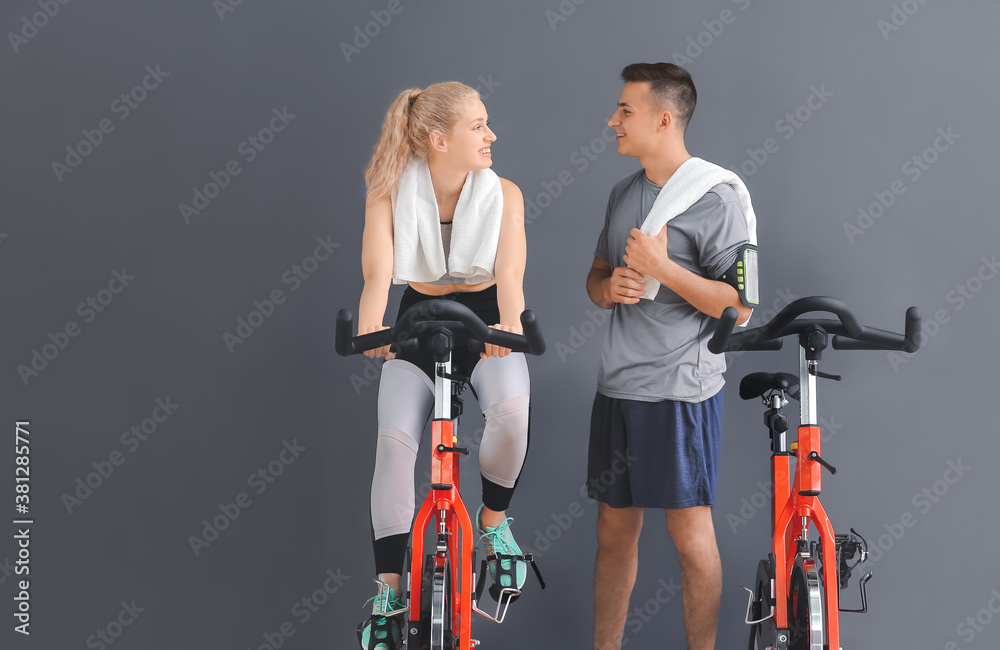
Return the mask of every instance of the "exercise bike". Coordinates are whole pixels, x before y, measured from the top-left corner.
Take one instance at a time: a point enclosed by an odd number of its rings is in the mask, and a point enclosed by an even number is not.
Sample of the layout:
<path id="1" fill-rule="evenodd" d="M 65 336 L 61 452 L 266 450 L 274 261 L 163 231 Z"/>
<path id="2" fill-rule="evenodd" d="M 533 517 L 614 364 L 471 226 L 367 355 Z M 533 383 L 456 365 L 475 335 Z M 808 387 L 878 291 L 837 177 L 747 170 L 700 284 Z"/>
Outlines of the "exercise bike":
<path id="1" fill-rule="evenodd" d="M 750 626 L 749 650 L 803 650 L 841 650 L 839 612 L 867 612 L 866 585 L 873 575 L 870 571 L 859 579 L 861 608 L 841 609 L 838 590 L 847 588 L 852 572 L 867 556 L 867 542 L 852 528 L 848 534 L 837 534 L 820 500 L 822 469 L 835 475 L 836 469 L 821 456 L 821 433 L 817 416 L 817 378 L 840 381 L 841 376 L 818 371 L 818 364 L 831 336 L 834 350 L 897 350 L 912 353 L 918 351 L 919 313 L 915 306 L 907 309 L 904 335 L 860 325 L 844 304 L 833 298 L 816 296 L 794 300 L 765 325 L 733 334 L 738 311 L 727 306 L 708 345 L 710 352 L 781 349 L 784 336 L 797 335 L 799 347 L 799 374 L 755 372 L 743 378 L 738 389 L 742 400 L 761 398 L 766 408 L 765 421 L 771 440 L 771 476 L 773 491 L 771 517 L 772 549 L 767 558 L 758 563 L 755 590 L 743 587 L 749 593 L 745 623 Z M 787 421 L 781 410 L 790 398 L 800 401 L 800 422 L 795 443 L 786 443 Z M 817 311 L 830 312 L 838 318 L 800 318 L 804 314 Z M 811 522 L 819 532 L 819 542 L 809 539 Z M 788 477 L 792 457 L 796 460 L 793 478 Z"/>
<path id="2" fill-rule="evenodd" d="M 458 339 L 467 339 L 470 352 L 484 352 L 484 342 L 539 356 L 546 349 L 533 311 L 525 310 L 520 316 L 523 336 L 486 326 L 467 306 L 451 300 L 437 299 L 415 303 L 388 329 L 353 337 L 353 315 L 347 310 L 340 310 L 337 320 L 335 346 L 339 355 L 346 356 L 391 344 L 390 350 L 396 354 L 425 347 L 431 351 L 435 363 L 434 416 L 432 423 L 431 488 L 416 516 L 400 582 L 405 607 L 395 614 L 410 613 L 402 634 L 404 645 L 412 650 L 471 650 L 481 643 L 471 637 L 472 611 L 500 624 L 504 620 L 509 605 L 520 595 L 514 570 L 516 559 L 530 564 L 544 589 L 544 583 L 531 555 L 489 554 L 481 563 L 478 581 L 475 574 L 478 537 L 459 491 L 459 454 L 468 455 L 470 449 L 458 446 L 457 427 L 462 408 L 461 395 L 470 380 L 451 371 L 451 356 Z M 487 561 L 497 560 L 497 577 L 489 592 L 497 604 L 492 613 L 479 607 L 487 575 Z M 435 531 L 436 543 L 425 556 L 425 538 L 427 529 Z M 505 570 L 501 564 L 509 559 L 511 568 Z M 510 587 L 500 587 L 504 575 Z"/>

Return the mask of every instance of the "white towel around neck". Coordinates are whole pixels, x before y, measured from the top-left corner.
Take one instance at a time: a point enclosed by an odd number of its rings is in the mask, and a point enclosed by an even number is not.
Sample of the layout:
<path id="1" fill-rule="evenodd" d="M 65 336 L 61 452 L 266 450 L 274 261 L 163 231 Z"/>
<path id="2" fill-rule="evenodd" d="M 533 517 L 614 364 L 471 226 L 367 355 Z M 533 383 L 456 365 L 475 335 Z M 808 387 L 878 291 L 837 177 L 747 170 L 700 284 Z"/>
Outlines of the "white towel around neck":
<path id="1" fill-rule="evenodd" d="M 454 213 L 449 255 L 445 261 L 438 207 L 428 164 L 425 160 L 416 159 L 406 167 L 391 198 L 393 215 L 393 284 L 404 284 L 409 281 L 430 282 L 440 279 L 445 273 L 464 278 L 468 285 L 493 279 L 503 207 L 502 189 L 498 175 L 489 168 L 469 172 L 461 191 Z"/>
<path id="2" fill-rule="evenodd" d="M 756 218 L 748 191 L 743 181 L 735 173 L 720 166 L 697 157 L 692 157 L 681 164 L 662 187 L 640 229 L 648 236 L 656 236 L 669 221 L 687 210 L 717 184 L 724 183 L 732 186 L 744 210 L 751 244 L 757 245 L 756 228 Z M 657 294 L 660 284 L 653 275 L 646 275 L 644 280 L 645 290 L 643 298 L 652 300 Z"/>

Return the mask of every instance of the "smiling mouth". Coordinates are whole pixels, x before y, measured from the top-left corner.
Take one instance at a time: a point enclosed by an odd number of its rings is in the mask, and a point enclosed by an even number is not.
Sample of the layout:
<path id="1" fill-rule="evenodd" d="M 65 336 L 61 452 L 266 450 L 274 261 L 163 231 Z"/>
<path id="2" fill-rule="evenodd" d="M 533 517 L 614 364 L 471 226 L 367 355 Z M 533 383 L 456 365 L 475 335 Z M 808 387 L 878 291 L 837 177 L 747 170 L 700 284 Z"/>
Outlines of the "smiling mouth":
<path id="1" fill-rule="evenodd" d="M 491 151 L 490 147 L 485 147 L 487 148 L 479 149 L 478 153 L 486 155 L 490 155 Z"/>

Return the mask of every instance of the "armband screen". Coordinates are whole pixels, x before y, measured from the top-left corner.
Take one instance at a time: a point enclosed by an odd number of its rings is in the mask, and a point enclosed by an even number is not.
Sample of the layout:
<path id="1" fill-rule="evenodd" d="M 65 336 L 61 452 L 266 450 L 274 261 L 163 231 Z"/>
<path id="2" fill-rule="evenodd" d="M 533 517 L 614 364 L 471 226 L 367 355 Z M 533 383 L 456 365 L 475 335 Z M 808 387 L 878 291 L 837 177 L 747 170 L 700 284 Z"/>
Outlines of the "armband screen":
<path id="1" fill-rule="evenodd" d="M 744 244 L 739 250 L 735 261 L 719 280 L 728 284 L 736 289 L 742 302 L 746 307 L 753 308 L 759 305 L 758 274 L 758 252 L 756 246 L 749 244 Z"/>

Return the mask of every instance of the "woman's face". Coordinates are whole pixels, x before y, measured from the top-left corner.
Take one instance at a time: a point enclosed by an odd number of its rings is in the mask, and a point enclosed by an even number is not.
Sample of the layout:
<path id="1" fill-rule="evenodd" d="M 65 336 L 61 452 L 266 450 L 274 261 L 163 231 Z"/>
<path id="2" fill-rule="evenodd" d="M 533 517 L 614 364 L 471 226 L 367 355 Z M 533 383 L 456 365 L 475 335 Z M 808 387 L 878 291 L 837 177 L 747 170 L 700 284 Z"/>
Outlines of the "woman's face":
<path id="1" fill-rule="evenodd" d="M 483 102 L 477 98 L 471 98 L 459 105 L 459 117 L 442 139 L 448 150 L 442 153 L 454 166 L 464 169 L 472 170 L 489 168 L 492 164 L 490 145 L 498 138 L 489 127 L 487 120 L 488 116 Z"/>

